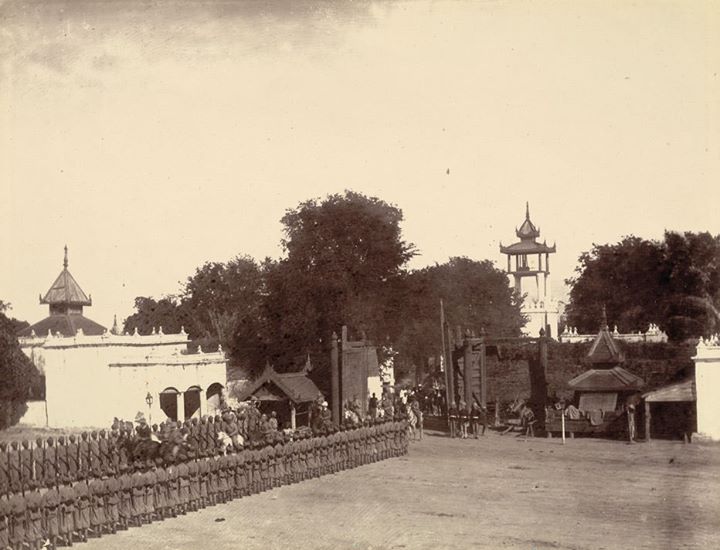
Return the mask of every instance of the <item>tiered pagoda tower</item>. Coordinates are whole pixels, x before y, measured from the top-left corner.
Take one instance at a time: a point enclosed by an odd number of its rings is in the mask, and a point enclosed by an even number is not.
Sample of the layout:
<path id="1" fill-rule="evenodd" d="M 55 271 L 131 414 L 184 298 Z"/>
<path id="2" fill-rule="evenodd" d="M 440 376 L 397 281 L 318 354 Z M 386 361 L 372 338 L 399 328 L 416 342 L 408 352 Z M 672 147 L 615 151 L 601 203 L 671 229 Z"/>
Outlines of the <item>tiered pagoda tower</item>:
<path id="1" fill-rule="evenodd" d="M 548 246 L 546 241 L 538 242 L 540 235 L 540 229 L 535 226 L 530 218 L 529 203 L 526 203 L 526 217 L 518 230 L 516 227 L 516 235 L 520 240 L 508 246 L 504 246 L 500 242 L 500 252 L 507 255 L 507 271 L 512 280 L 515 290 L 521 295 L 525 296 L 522 313 L 529 319 L 524 329 L 525 333 L 532 336 L 537 336 L 541 328 L 550 336 L 557 337 L 559 312 L 557 303 L 551 298 L 550 271 L 550 255 L 556 252 L 556 245 Z"/>
<path id="2" fill-rule="evenodd" d="M 68 270 L 68 250 L 66 245 L 64 251 L 63 269 L 45 295 L 40 297 L 40 304 L 49 305 L 49 316 L 31 326 L 24 329 L 17 334 L 21 337 L 28 337 L 33 336 L 44 337 L 50 335 L 75 336 L 80 329 L 84 335 L 101 335 L 106 331 L 105 327 L 83 316 L 83 307 L 92 305 L 92 300 L 84 292 Z"/>

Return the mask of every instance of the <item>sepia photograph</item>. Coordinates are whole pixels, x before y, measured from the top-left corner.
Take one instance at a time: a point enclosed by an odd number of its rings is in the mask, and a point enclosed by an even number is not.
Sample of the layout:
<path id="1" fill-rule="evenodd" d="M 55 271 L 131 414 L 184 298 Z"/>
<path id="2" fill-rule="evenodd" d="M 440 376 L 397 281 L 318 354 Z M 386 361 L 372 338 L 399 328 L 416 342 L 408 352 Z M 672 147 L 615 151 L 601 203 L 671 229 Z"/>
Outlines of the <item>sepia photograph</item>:
<path id="1" fill-rule="evenodd" d="M 126 0 L 0 0 L 0 550 L 83 549 L 214 550 L 517 550 L 720 549 L 720 4 L 718 0 Z"/>

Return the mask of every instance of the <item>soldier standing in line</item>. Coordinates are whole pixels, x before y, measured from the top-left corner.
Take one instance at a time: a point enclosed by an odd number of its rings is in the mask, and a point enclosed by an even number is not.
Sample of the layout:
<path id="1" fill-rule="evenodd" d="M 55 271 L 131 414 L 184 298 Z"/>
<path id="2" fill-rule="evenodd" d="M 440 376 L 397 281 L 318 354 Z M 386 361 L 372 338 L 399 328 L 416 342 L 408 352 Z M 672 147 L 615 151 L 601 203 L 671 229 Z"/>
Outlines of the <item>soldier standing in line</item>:
<path id="1" fill-rule="evenodd" d="M 128 453 L 129 439 L 129 434 L 126 430 L 122 429 L 119 433 L 115 443 L 119 464 L 124 466 L 130 468 L 131 463 L 130 458 Z"/>
<path id="2" fill-rule="evenodd" d="M 114 534 L 120 526 L 120 516 L 119 511 L 121 487 L 120 481 L 114 470 L 110 467 L 107 477 L 104 481 L 105 487 L 105 508 L 106 526 L 109 530 L 109 532 Z"/>
<path id="3" fill-rule="evenodd" d="M 286 467 L 285 446 L 284 439 L 281 434 L 274 447 L 275 462 L 276 460 L 275 471 L 276 487 L 283 486 L 286 482 Z"/>
<path id="4" fill-rule="evenodd" d="M 246 446 L 244 451 L 245 455 L 245 466 L 247 491 L 249 495 L 255 494 L 255 479 L 254 475 L 255 461 L 255 442 L 249 441 Z"/>
<path id="5" fill-rule="evenodd" d="M 59 491 L 54 485 L 50 485 L 46 490 L 42 496 L 42 505 L 44 517 L 45 533 L 51 548 L 57 547 L 58 538 L 60 535 L 60 506 L 61 504 Z"/>
<path id="6" fill-rule="evenodd" d="M 17 441 L 12 441 L 10 450 L 8 452 L 9 484 L 10 492 L 19 493 L 22 491 L 22 474 L 21 469 L 20 454 Z"/>
<path id="7" fill-rule="evenodd" d="M 57 471 L 57 477 L 61 479 L 67 478 L 69 474 L 68 467 L 68 459 L 67 448 L 65 444 L 65 438 L 61 434 L 58 438 L 55 448 L 56 459 L 55 459 Z"/>
<path id="8" fill-rule="evenodd" d="M 201 457 L 207 457 L 208 446 L 207 442 L 208 434 L 207 436 L 208 428 L 208 416 L 203 416 L 198 427 L 198 439 L 199 453 Z"/>
<path id="9" fill-rule="evenodd" d="M 87 478 L 90 473 L 90 451 L 89 449 L 90 443 L 88 440 L 88 432 L 82 432 L 81 437 L 78 443 L 78 453 L 80 465 L 79 471 Z"/>
<path id="10" fill-rule="evenodd" d="M 27 487 L 28 489 L 25 494 L 25 498 L 27 509 L 27 530 L 25 539 L 31 548 L 36 549 L 41 547 L 44 541 L 43 532 L 43 500 L 41 495 L 34 480 L 29 479 Z"/>
<path id="11" fill-rule="evenodd" d="M 99 434 L 98 443 L 100 459 L 101 467 L 100 465 L 100 470 L 103 474 L 109 471 L 112 462 L 109 444 L 106 434 L 105 430 L 100 430 Z"/>
<path id="12" fill-rule="evenodd" d="M 98 473 L 102 471 L 101 457 L 97 431 L 92 431 L 89 443 L 89 470 L 94 475 L 98 475 Z"/>
<path id="13" fill-rule="evenodd" d="M 71 480 L 76 480 L 80 470 L 79 461 L 78 446 L 76 436 L 74 435 L 70 435 L 68 441 L 65 446 L 66 448 L 67 466 L 68 474 Z"/>
<path id="14" fill-rule="evenodd" d="M 0 442 L 0 495 L 7 495 L 10 491 L 10 482 L 9 459 L 7 444 L 5 441 Z"/>
<path id="15" fill-rule="evenodd" d="M 145 521 L 145 503 L 144 480 L 142 473 L 140 469 L 141 466 L 139 462 L 135 462 L 133 471 L 131 475 L 132 489 L 132 526 L 141 526 Z"/>
<path id="16" fill-rule="evenodd" d="M 218 459 L 219 465 L 219 474 L 220 486 L 221 502 L 225 503 L 232 500 L 231 491 L 232 489 L 230 473 L 228 466 L 229 455 L 221 451 Z"/>
<path id="17" fill-rule="evenodd" d="M 110 459 L 110 466 L 116 473 L 118 476 L 120 472 L 120 449 L 118 448 L 119 438 L 119 433 L 117 429 L 112 429 L 108 437 L 108 451 Z"/>
<path id="18" fill-rule="evenodd" d="M 119 509 L 120 521 L 120 529 L 127 530 L 132 520 L 132 478 L 129 472 L 128 466 L 125 464 L 121 464 L 119 481 L 120 487 L 120 505 Z"/>
<path id="19" fill-rule="evenodd" d="M 190 495 L 189 509 L 192 511 L 198 511 L 201 497 L 200 492 L 200 473 L 198 461 L 193 459 L 188 464 L 189 477 L 190 485 L 189 489 Z"/>
<path id="20" fill-rule="evenodd" d="M 11 516 L 11 512 L 9 503 L 4 492 L 0 494 L 0 547 L 4 550 L 8 549 L 10 546 L 10 540 L 9 525 Z"/>
<path id="21" fill-rule="evenodd" d="M 26 517 L 27 507 L 25 497 L 19 492 L 14 492 L 9 496 L 8 503 L 10 510 L 10 541 L 13 548 L 18 549 L 22 549 L 25 542 L 26 532 Z"/>
<path id="22" fill-rule="evenodd" d="M 88 488 L 90 496 L 90 518 L 91 532 L 93 537 L 100 537 L 103 533 L 103 528 L 105 524 L 104 495 L 105 489 L 104 484 L 104 480 L 99 477 L 93 477 L 88 483 Z M 93 476 L 99 476 L 99 471 L 94 471 Z"/>
<path id="23" fill-rule="evenodd" d="M 235 485 L 235 497 L 238 498 L 245 496 L 247 489 L 246 481 L 247 481 L 245 469 L 245 451 L 242 450 L 232 455 L 232 460 L 234 465 Z"/>
<path id="24" fill-rule="evenodd" d="M 88 484 L 88 478 L 86 474 L 80 474 L 78 483 L 71 487 L 67 486 L 74 491 L 75 499 L 72 501 L 75 505 L 77 510 L 75 516 L 75 527 L 82 541 L 87 541 L 91 525 L 91 511 L 92 503 L 91 496 Z M 73 491 L 68 491 L 68 498 L 73 495 Z"/>
<path id="25" fill-rule="evenodd" d="M 44 453 L 44 465 L 45 485 L 56 483 L 57 474 L 56 457 L 56 450 L 53 437 L 48 437 Z"/>
<path id="26" fill-rule="evenodd" d="M 157 511 L 155 497 L 155 487 L 157 483 L 156 463 L 152 460 L 146 460 L 144 477 L 145 487 L 145 502 L 149 523 L 157 519 Z"/>
<path id="27" fill-rule="evenodd" d="M 203 456 L 196 462 L 198 471 L 199 489 L 199 499 L 198 508 L 204 508 L 207 506 L 209 496 L 208 489 L 208 477 L 209 475 L 207 458 Z"/>
<path id="28" fill-rule="evenodd" d="M 78 532 L 80 540 L 86 540 L 86 533 L 80 528 L 81 522 L 79 507 L 80 507 L 79 496 L 83 491 L 80 489 L 76 490 L 71 483 L 69 479 L 58 479 L 57 488 L 57 510 L 56 514 L 57 528 L 58 532 L 56 536 L 61 540 L 64 545 L 69 546 L 72 544 L 76 530 Z M 48 491 L 52 490 L 53 485 L 49 487 Z M 75 484 L 78 485 L 80 481 Z"/>
<path id="29" fill-rule="evenodd" d="M 163 466 L 162 459 L 158 457 L 155 461 L 155 469 L 156 483 L 154 486 L 154 493 L 155 511 L 157 519 L 161 521 L 168 517 L 169 517 L 168 509 L 167 486 L 168 478 L 166 469 Z"/>
<path id="30" fill-rule="evenodd" d="M 177 466 L 177 475 L 179 483 L 179 513 L 183 515 L 187 513 L 190 499 L 190 490 L 189 469 L 187 464 L 181 461 Z"/>
<path id="31" fill-rule="evenodd" d="M 20 449 L 19 456 L 21 472 L 21 484 L 23 488 L 28 488 L 33 480 L 33 466 L 32 451 L 29 446 L 29 442 L 26 440 L 22 440 L 22 448 Z"/>
<path id="32" fill-rule="evenodd" d="M 177 468 L 174 461 L 174 458 L 170 457 L 168 464 L 165 469 L 167 476 L 167 494 L 169 513 L 173 517 L 177 517 L 179 511 L 180 503 L 179 499 L 178 474 Z"/>

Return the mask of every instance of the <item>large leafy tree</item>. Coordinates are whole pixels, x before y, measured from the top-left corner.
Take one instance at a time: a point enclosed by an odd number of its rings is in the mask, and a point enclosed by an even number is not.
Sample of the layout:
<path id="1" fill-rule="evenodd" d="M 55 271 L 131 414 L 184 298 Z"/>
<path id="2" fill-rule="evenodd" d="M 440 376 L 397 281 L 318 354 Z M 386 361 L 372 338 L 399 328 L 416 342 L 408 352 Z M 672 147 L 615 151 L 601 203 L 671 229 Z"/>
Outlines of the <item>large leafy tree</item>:
<path id="1" fill-rule="evenodd" d="M 595 245 L 592 250 L 581 255 L 575 277 L 566 281 L 571 286 L 570 301 L 567 312 L 569 324 L 584 332 L 597 331 L 603 305 L 605 306 L 609 324 L 617 326 L 621 332 L 645 331 L 650 323 L 658 324 L 674 341 L 709 334 L 720 329 L 720 236 L 713 236 L 708 233 L 686 233 L 666 232 L 662 243 L 630 236 L 615 244 Z"/>
<path id="2" fill-rule="evenodd" d="M 402 268 L 415 252 L 413 246 L 402 239 L 400 224 L 403 215 L 400 209 L 381 200 L 350 191 L 307 201 L 288 211 L 282 219 L 285 235 L 282 243 L 287 256 L 279 262 L 266 262 L 267 292 L 264 311 L 276 343 L 272 354 L 278 358 L 326 349 L 328 336 L 345 324 L 355 337 L 365 336 L 376 341 L 383 341 L 396 335 L 401 327 L 396 311 L 404 280 Z"/>
<path id="3" fill-rule="evenodd" d="M 629 235 L 617 244 L 594 245 L 591 251 L 583 253 L 580 257 L 575 277 L 565 281 L 571 286 L 570 300 L 567 310 L 568 324 L 583 332 L 598 331 L 604 306 L 611 326 L 616 325 L 622 333 L 646 329 L 650 323 L 659 323 L 662 307 L 657 301 L 663 290 L 663 276 L 664 256 L 662 244 Z"/>
<path id="4" fill-rule="evenodd" d="M 664 267 L 663 274 L 664 290 L 662 323 L 669 335 L 675 339 L 680 339 L 695 336 L 707 336 L 720 330 L 720 235 L 714 236 L 706 232 L 697 234 L 688 232 L 684 233 L 666 232 L 664 246 Z"/>
<path id="5" fill-rule="evenodd" d="M 198 338 L 218 342 L 229 352 L 234 363 L 241 363 L 252 370 L 263 367 L 266 342 L 266 324 L 264 320 L 262 306 L 265 293 L 265 283 L 261 266 L 253 259 L 247 256 L 239 256 L 225 263 L 208 263 L 197 269 L 194 275 L 188 278 L 182 296 L 182 304 L 192 317 L 191 335 Z"/>
<path id="6" fill-rule="evenodd" d="M 24 413 L 26 409 L 25 403 L 30 396 L 32 389 L 40 386 L 40 374 L 20 348 L 16 335 L 18 323 L 15 319 L 10 319 L 5 314 L 9 308 L 8 304 L 0 301 L 0 381 L 0 430 L 16 423 Z"/>

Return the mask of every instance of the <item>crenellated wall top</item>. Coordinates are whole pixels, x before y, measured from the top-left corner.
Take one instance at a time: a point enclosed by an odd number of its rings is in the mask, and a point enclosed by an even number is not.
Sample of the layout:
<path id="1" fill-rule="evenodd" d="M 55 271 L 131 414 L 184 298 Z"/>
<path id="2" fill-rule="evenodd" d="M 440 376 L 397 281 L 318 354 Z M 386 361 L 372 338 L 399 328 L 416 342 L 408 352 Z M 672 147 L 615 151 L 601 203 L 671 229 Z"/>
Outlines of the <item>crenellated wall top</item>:
<path id="1" fill-rule="evenodd" d="M 153 328 L 152 334 L 142 336 L 136 329 L 134 333 L 114 334 L 108 331 L 100 335 L 85 335 L 80 328 L 74 336 L 64 336 L 50 331 L 44 336 L 31 335 L 30 337 L 22 337 L 18 339 L 21 347 L 67 348 L 72 347 L 95 347 L 118 346 L 136 347 L 141 346 L 153 347 L 158 346 L 187 344 L 189 340 L 188 334 L 183 329 L 177 334 L 165 334 L 160 326 L 158 329 Z"/>

